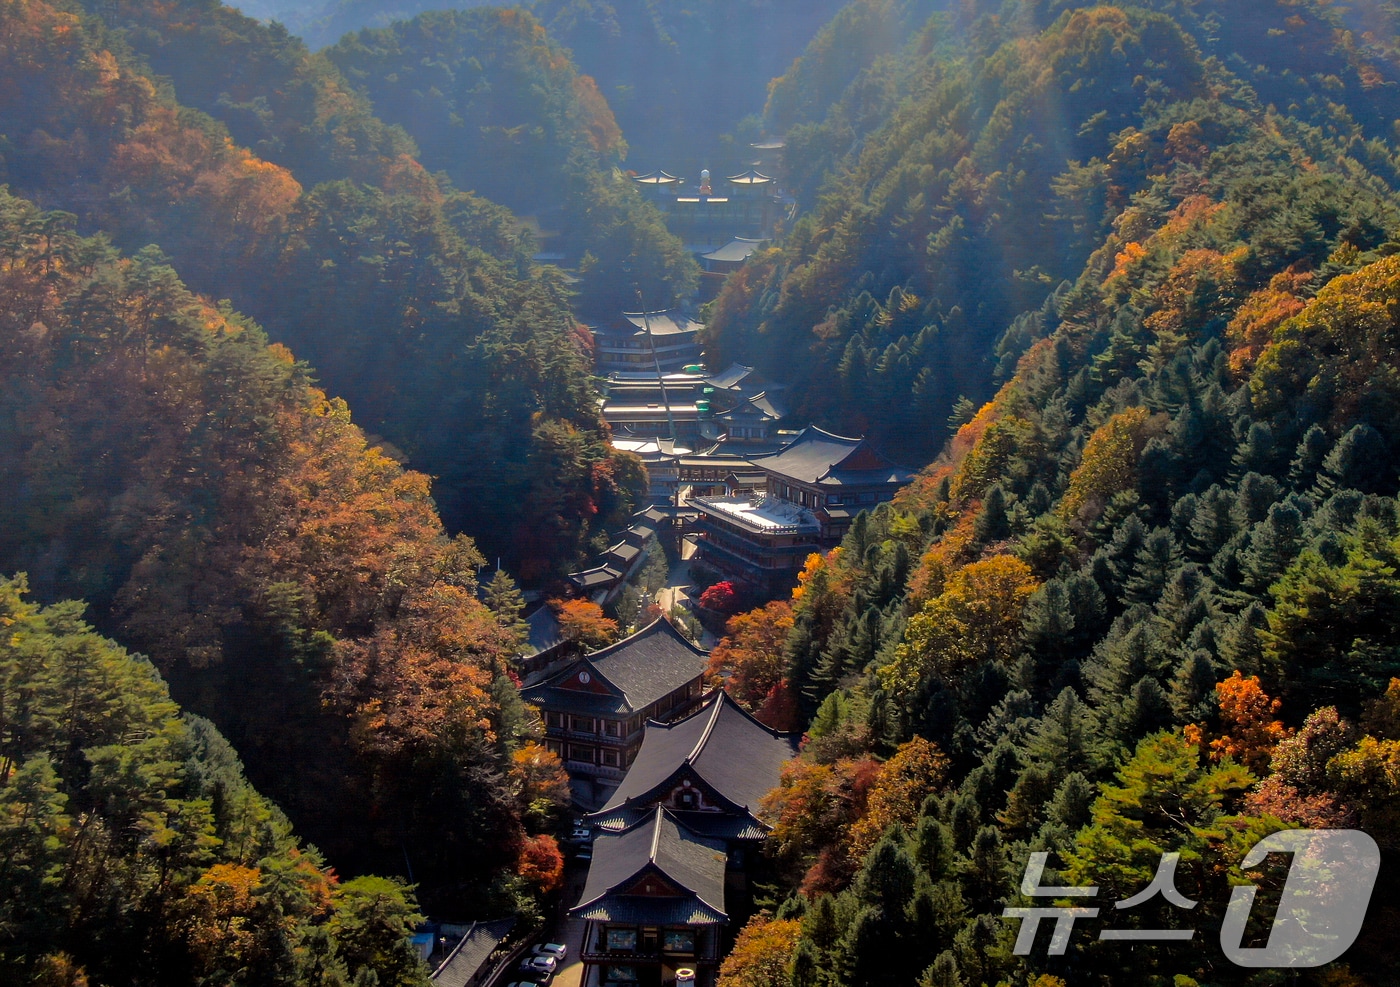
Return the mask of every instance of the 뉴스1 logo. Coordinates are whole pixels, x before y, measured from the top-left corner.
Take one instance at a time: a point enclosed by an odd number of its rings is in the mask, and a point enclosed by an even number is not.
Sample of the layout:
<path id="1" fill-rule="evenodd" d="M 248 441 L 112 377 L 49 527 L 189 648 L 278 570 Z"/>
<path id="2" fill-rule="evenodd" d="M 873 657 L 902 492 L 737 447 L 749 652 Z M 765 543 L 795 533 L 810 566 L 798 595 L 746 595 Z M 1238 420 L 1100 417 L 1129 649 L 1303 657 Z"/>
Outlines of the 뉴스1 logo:
<path id="1" fill-rule="evenodd" d="M 1288 875 L 1265 947 L 1243 947 L 1245 931 L 1258 890 L 1255 886 L 1233 888 L 1220 933 L 1220 945 L 1227 958 L 1238 966 L 1252 968 L 1307 968 L 1321 966 L 1340 957 L 1359 935 L 1380 866 L 1380 851 L 1372 838 L 1358 830 L 1288 830 L 1269 835 L 1254 846 L 1242 861 L 1242 869 L 1257 867 L 1271 853 L 1292 854 Z M 1001 915 L 1022 920 L 1013 953 L 1029 956 L 1042 918 L 1056 922 L 1047 954 L 1064 955 L 1076 920 L 1097 918 L 1099 907 L 1006 907 Z M 1138 893 L 1114 904 L 1115 910 L 1130 909 L 1160 895 L 1169 903 L 1189 911 L 1198 905 L 1176 889 L 1174 882 L 1179 853 L 1164 854 L 1152 881 Z M 1092 898 L 1099 892 L 1097 886 L 1045 887 L 1040 885 L 1048 853 L 1031 853 L 1020 889 L 1025 896 L 1045 898 Z M 1104 941 L 1189 941 L 1195 937 L 1196 929 L 1102 929 L 1097 938 Z"/>

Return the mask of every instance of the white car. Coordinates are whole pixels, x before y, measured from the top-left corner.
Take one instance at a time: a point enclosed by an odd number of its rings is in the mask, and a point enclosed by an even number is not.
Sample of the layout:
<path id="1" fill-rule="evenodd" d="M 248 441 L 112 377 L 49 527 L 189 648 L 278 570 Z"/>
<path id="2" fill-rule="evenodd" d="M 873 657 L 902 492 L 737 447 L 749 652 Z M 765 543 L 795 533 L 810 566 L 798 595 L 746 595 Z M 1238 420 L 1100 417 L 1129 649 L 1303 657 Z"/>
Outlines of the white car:
<path id="1" fill-rule="evenodd" d="M 556 961 L 561 962 L 567 957 L 567 945 L 558 943 L 543 943 L 534 945 L 532 951 L 533 955 L 553 957 Z"/>
<path id="2" fill-rule="evenodd" d="M 519 967 L 521 972 L 536 978 L 545 978 L 539 982 L 546 982 L 555 972 L 559 961 L 554 956 L 534 955 L 524 959 Z"/>

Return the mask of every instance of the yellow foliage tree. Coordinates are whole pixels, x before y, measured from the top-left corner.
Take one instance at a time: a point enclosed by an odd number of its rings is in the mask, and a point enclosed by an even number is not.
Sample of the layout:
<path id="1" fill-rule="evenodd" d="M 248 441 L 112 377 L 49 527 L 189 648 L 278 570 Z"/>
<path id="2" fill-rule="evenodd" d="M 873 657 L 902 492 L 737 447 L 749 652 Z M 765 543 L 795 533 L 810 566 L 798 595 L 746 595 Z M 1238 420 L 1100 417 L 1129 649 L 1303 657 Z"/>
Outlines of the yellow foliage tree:
<path id="1" fill-rule="evenodd" d="M 1114 494 L 1131 488 L 1135 478 L 1138 458 L 1149 436 L 1149 412 L 1140 406 L 1125 410 L 1113 416 L 1093 433 L 1085 444 L 1080 464 L 1072 473 L 1069 488 L 1059 506 L 1059 514 L 1067 520 L 1079 518 L 1090 512 L 1099 510 Z"/>
<path id="2" fill-rule="evenodd" d="M 1027 599 L 1040 586 L 1028 564 L 1008 554 L 967 564 L 951 574 L 942 593 L 925 604 L 909 621 L 904 643 L 898 647 L 894 661 L 879 671 L 885 686 L 898 694 L 907 694 L 933 673 L 952 676 L 984 660 L 1009 660 L 1015 656 L 1021 630 L 1021 616 Z"/>
<path id="3" fill-rule="evenodd" d="M 718 987 L 789 987 L 788 967 L 801 932 L 801 922 L 795 919 L 774 920 L 761 913 L 752 918 L 739 934 L 733 949 L 722 964 L 718 980 Z"/>

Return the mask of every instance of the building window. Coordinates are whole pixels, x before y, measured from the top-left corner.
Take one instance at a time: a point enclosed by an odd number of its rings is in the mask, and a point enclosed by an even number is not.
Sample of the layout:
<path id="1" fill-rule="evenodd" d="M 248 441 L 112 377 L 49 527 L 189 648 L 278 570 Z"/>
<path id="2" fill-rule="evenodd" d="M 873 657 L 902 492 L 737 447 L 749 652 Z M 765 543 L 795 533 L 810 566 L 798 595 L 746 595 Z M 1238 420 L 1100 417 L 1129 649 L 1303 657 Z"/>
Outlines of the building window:
<path id="1" fill-rule="evenodd" d="M 664 934 L 664 950 L 668 952 L 693 954 L 695 950 L 695 932 L 689 929 L 679 930 L 667 929 Z"/>
<path id="2" fill-rule="evenodd" d="M 872 492 L 864 492 L 859 495 L 859 499 L 861 503 L 873 503 L 876 499 L 876 494 Z"/>
<path id="3" fill-rule="evenodd" d="M 594 726 L 592 718 L 573 716 L 571 719 L 571 730 L 575 732 L 586 733 L 592 733 Z"/>
<path id="4" fill-rule="evenodd" d="M 615 767 L 619 766 L 619 755 L 617 751 L 612 749 L 604 748 L 602 751 L 602 763 L 606 766 Z"/>
<path id="5" fill-rule="evenodd" d="M 606 947 L 608 951 L 620 951 L 635 952 L 637 944 L 637 932 L 635 928 L 624 928 L 608 927 L 606 931 Z"/>
<path id="6" fill-rule="evenodd" d="M 594 763 L 594 747 L 583 745 L 573 745 L 572 743 L 569 747 L 568 757 L 570 760 L 587 763 Z"/>
<path id="7" fill-rule="evenodd" d="M 563 714 L 556 712 L 546 712 L 545 716 L 546 728 L 563 729 Z"/>
<path id="8" fill-rule="evenodd" d="M 682 810 L 696 810 L 698 803 L 696 792 L 687 790 L 681 793 L 679 799 L 679 805 Z"/>
<path id="9" fill-rule="evenodd" d="M 611 737 L 620 737 L 622 732 L 622 726 L 620 722 L 611 720 L 604 720 L 604 735 Z"/>

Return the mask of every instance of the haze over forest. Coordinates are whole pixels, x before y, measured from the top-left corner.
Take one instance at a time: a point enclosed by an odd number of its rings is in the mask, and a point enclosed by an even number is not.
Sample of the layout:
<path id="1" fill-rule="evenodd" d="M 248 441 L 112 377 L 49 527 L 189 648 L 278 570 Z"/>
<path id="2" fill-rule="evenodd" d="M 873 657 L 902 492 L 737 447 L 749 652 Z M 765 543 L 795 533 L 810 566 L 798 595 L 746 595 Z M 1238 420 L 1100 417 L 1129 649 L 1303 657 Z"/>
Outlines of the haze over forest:
<path id="1" fill-rule="evenodd" d="M 1097 6 L 1053 0 L 540 0 L 510 8 L 394 0 L 221 4 L 213 0 L 3 0 L 0 20 L 0 983 L 23 985 L 425 985 L 430 974 L 412 939 L 425 922 L 503 919 L 545 936 L 581 863 L 560 851 L 583 807 L 560 746 L 520 687 L 540 679 L 527 618 L 549 617 L 566 661 L 665 618 L 711 648 L 706 682 L 802 745 L 756 811 L 765 828 L 710 977 L 721 987 L 1077 987 L 1081 985 L 1381 987 L 1396 981 L 1400 894 L 1400 7 L 1388 0 L 1152 0 Z M 704 517 L 656 490 L 682 468 L 674 432 L 629 436 L 605 414 L 625 380 L 601 371 L 602 339 L 639 304 L 676 324 L 699 323 L 691 421 L 707 429 L 728 367 L 762 380 L 723 413 L 763 414 L 774 438 L 865 437 L 863 470 L 899 478 L 892 497 L 783 501 L 793 525 L 840 522 L 839 535 L 793 563 L 778 591 L 705 549 Z M 1235 966 L 1218 941 L 1232 885 L 1284 880 L 1241 861 L 1269 833 L 1359 828 L 1380 845 L 1382 866 L 1358 942 L 1326 967 L 1275 973 Z M 1046 851 L 1045 886 L 1090 886 L 1115 929 L 1199 929 L 1191 943 L 1136 945 L 1077 931 L 1064 955 L 1015 953 L 1027 861 Z M 707 169 L 719 183 L 762 165 L 771 223 L 731 262 L 677 224 Z M 648 505 L 700 531 L 693 565 L 646 540 L 647 559 L 601 595 L 578 576 L 622 544 Z M 1148 885 L 1168 852 L 1190 913 L 1161 898 L 1123 913 L 1111 908 Z M 633 179 L 663 169 L 683 179 L 674 194 L 649 192 Z M 735 428 L 714 448 L 776 453 Z M 683 570 L 692 605 L 660 612 Z M 763 502 L 726 464 L 728 495 Z"/>

